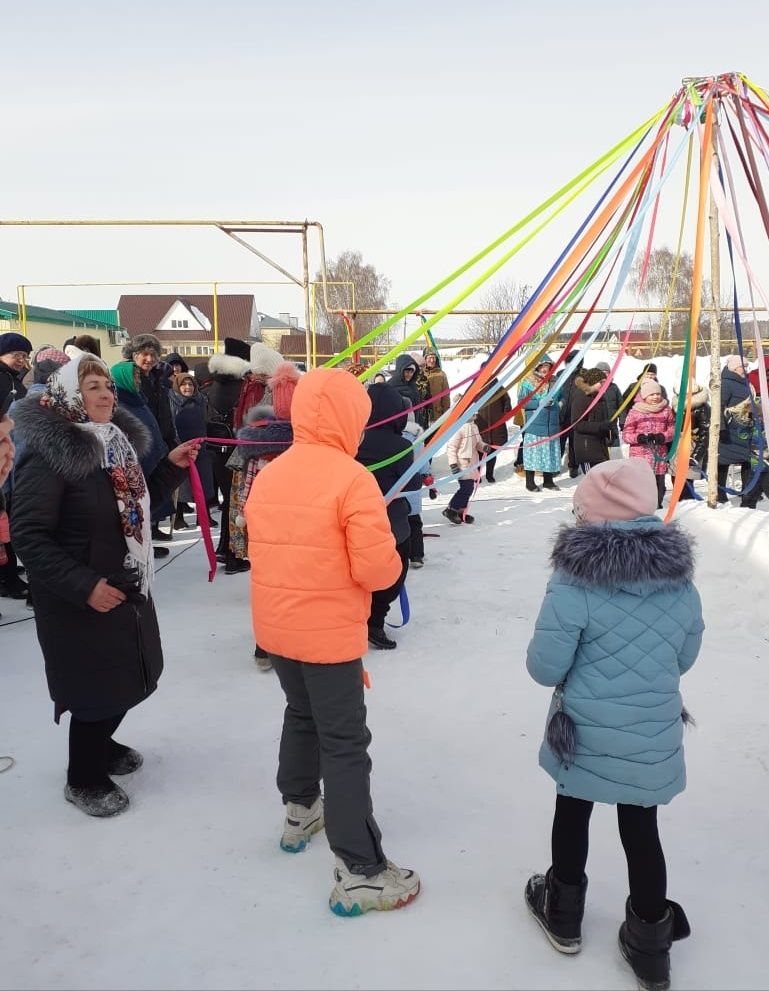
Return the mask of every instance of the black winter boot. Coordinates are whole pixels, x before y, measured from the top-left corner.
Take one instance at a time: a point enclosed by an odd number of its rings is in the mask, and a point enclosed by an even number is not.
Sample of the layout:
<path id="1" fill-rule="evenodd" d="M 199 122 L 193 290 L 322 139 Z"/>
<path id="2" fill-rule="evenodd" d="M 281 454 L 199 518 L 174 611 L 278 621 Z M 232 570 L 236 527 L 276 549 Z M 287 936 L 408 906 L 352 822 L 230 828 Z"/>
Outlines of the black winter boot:
<path id="1" fill-rule="evenodd" d="M 554 478 L 554 473 L 543 473 L 543 488 L 550 490 L 559 490 L 559 486 L 555 483 Z"/>
<path id="2" fill-rule="evenodd" d="M 372 648 L 382 650 L 391 650 L 397 648 L 397 642 L 390 638 L 386 633 L 382 627 L 376 627 L 368 625 L 368 643 Z"/>
<path id="3" fill-rule="evenodd" d="M 526 488 L 528 491 L 537 492 L 541 491 L 541 487 L 536 484 L 535 479 L 535 472 L 533 471 L 526 470 L 525 474 L 526 482 Z"/>
<path id="4" fill-rule="evenodd" d="M 579 885 L 565 884 L 556 878 L 551 867 L 546 875 L 536 874 L 529 879 L 525 891 L 525 900 L 530 911 L 555 949 L 566 954 L 577 954 L 582 947 L 581 924 L 583 916 L 588 880 L 586 874 Z"/>
<path id="5" fill-rule="evenodd" d="M 645 922 L 636 915 L 628 898 L 626 904 L 626 920 L 619 929 L 619 945 L 622 956 L 632 968 L 641 991 L 668 991 L 670 984 L 670 961 L 669 952 L 673 941 L 686 938 L 690 935 L 690 926 L 681 905 L 668 900 L 666 913 L 661 920 L 651 923 Z"/>

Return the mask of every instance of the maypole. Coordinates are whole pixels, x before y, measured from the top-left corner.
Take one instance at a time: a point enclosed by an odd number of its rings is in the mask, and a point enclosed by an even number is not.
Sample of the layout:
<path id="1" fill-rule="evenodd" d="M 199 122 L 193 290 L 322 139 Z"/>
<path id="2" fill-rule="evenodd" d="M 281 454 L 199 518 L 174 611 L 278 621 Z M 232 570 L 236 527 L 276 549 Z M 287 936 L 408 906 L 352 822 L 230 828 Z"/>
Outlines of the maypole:
<path id="1" fill-rule="evenodd" d="M 720 319 L 720 273 L 718 209 L 711 189 L 710 198 L 710 216 L 711 311 L 710 316 L 710 404 L 711 410 L 708 441 L 707 504 L 710 509 L 717 509 L 718 485 L 718 454 L 720 431 L 721 408 Z M 718 168 L 718 118 L 716 113 L 714 121 L 712 136 L 712 167 Z"/>

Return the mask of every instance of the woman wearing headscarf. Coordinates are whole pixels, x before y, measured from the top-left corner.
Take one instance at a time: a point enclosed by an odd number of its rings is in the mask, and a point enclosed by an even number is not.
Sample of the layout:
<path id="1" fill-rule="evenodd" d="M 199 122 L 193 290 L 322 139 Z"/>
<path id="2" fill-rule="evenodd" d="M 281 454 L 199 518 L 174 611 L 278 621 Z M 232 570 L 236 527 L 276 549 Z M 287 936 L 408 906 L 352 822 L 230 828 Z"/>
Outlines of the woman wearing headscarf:
<path id="1" fill-rule="evenodd" d="M 14 535 L 26 565 L 35 611 L 35 620 L 57 723 L 65 711 L 71 712 L 66 799 L 91 816 L 106 817 L 124 811 L 129 797 L 110 777 L 136 771 L 143 761 L 139 752 L 115 742 L 112 737 L 127 711 L 154 693 L 163 666 L 162 649 L 152 594 L 153 560 L 150 526 L 150 497 L 173 491 L 198 453 L 193 441 L 180 445 L 160 460 L 146 480 L 138 460 L 150 441 L 145 427 L 116 404 L 115 383 L 100 358 L 82 352 L 52 375 L 43 394 L 26 399 L 17 406 L 16 427 L 27 445 L 16 471 L 16 498 L 12 516 Z"/>
<path id="2" fill-rule="evenodd" d="M 535 471 L 543 472 L 543 488 L 557 490 L 555 475 L 560 471 L 561 455 L 558 434 L 560 430 L 560 413 L 557 398 L 546 396 L 552 385 L 543 381 L 555 363 L 549 355 L 544 355 L 530 375 L 521 382 L 518 395 L 519 402 L 525 398 L 526 438 L 523 445 L 524 453 L 523 459 L 526 476 L 526 488 L 530 491 L 541 491 L 535 480 Z M 537 417 L 528 422 L 535 412 Z"/>

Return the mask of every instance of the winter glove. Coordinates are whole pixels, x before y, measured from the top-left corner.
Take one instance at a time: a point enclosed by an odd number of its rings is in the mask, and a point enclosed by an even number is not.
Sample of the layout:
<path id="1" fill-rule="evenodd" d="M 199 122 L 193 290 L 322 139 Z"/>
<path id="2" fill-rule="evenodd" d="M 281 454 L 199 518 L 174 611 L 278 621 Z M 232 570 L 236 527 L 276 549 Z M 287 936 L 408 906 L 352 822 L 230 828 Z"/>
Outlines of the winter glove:
<path id="1" fill-rule="evenodd" d="M 650 444 L 651 440 L 648 434 L 637 434 L 637 443 L 643 445 Z"/>
<path id="2" fill-rule="evenodd" d="M 428 487 L 432 487 L 434 483 L 434 477 L 432 474 L 422 475 L 423 485 Z"/>
<path id="3" fill-rule="evenodd" d="M 457 464 L 453 464 L 449 466 L 452 473 L 455 474 L 459 474 L 460 472 L 460 468 Z"/>
<path id="4" fill-rule="evenodd" d="M 430 487 L 428 492 L 430 500 L 435 500 L 437 497 L 438 493 L 436 488 L 432 487 Z"/>
<path id="5" fill-rule="evenodd" d="M 658 433 L 651 436 L 658 445 L 663 445 L 667 443 L 664 433 Z"/>

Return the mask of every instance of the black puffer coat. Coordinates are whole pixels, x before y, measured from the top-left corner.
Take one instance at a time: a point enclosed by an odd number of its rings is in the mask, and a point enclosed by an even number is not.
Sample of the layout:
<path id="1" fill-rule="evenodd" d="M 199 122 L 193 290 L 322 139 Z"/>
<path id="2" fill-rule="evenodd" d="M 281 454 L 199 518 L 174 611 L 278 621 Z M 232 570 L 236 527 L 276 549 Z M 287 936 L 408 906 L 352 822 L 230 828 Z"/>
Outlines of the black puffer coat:
<path id="1" fill-rule="evenodd" d="M 476 423 L 484 443 L 497 447 L 504 445 L 508 439 L 508 431 L 507 422 L 499 424 L 496 422 L 512 410 L 512 405 L 507 389 L 500 387 L 492 395 L 488 401 L 479 409 L 476 419 Z M 494 377 L 484 388 L 484 392 L 498 384 L 498 380 Z"/>
<path id="2" fill-rule="evenodd" d="M 168 397 L 168 390 L 165 383 L 166 377 L 163 366 L 156 366 L 147 374 L 142 373 L 140 377 L 140 387 L 149 407 L 159 426 L 161 435 L 169 450 L 177 446 L 178 441 Z"/>
<path id="3" fill-rule="evenodd" d="M 613 433 L 605 400 L 601 398 L 584 418 L 579 420 L 593 401 L 597 391 L 595 387 L 586 384 L 578 373 L 574 378 L 571 393 L 570 421 L 573 425 L 573 440 L 576 465 L 587 465 L 592 467 L 609 459 L 608 445 Z"/>
<path id="4" fill-rule="evenodd" d="M 207 436 L 234 438 L 234 411 L 239 399 L 242 386 L 242 379 L 249 366 L 246 361 L 234 355 L 212 355 L 208 365 L 211 377 L 202 388 L 208 402 Z"/>
<path id="5" fill-rule="evenodd" d="M 721 421 L 718 454 L 718 463 L 724 465 L 746 463 L 750 461 L 751 449 L 750 440 L 744 427 L 738 418 L 734 418 L 727 414 L 727 410 L 740 404 L 751 396 L 751 387 L 746 378 L 724 367 L 721 377 Z"/>
<path id="6" fill-rule="evenodd" d="M 404 414 L 379 427 L 367 428 L 355 459 L 366 466 L 375 464 L 402 452 L 408 452 L 395 461 L 372 472 L 384 496 L 413 463 L 413 453 L 409 450 L 410 444 L 402 435 L 408 417 Z M 403 412 L 402 400 L 398 393 L 389 384 L 372 384 L 368 392 L 372 405 L 372 412 L 368 422 L 375 423 Z M 396 544 L 400 544 L 410 536 L 409 503 L 404 497 L 397 497 L 387 504 L 388 516 Z M 405 486 L 405 490 L 418 490 L 423 482 L 418 472 Z"/>
<path id="7" fill-rule="evenodd" d="M 164 663 L 153 599 L 138 606 L 127 602 L 107 613 L 99 613 L 86 604 L 98 580 L 120 572 L 127 551 L 111 483 L 102 463 L 97 439 L 30 397 L 16 407 L 16 429 L 24 436 L 25 451 L 17 468 L 11 526 L 15 545 L 26 566 L 34 606 L 38 638 L 44 657 L 49 689 L 58 715 L 68 709 L 82 719 L 102 720 L 135 706 L 154 691 Z M 161 499 L 181 483 L 186 473 L 163 458 L 147 481 L 151 496 Z M 150 441 L 146 430 L 133 416 L 118 408 L 113 418 L 141 455 Z"/>
<path id="8" fill-rule="evenodd" d="M 22 381 L 23 375 L 19 376 L 6 365 L 0 361 L 0 413 L 4 412 L 6 405 L 24 398 L 27 392 L 26 388 Z"/>

